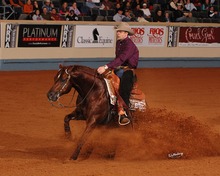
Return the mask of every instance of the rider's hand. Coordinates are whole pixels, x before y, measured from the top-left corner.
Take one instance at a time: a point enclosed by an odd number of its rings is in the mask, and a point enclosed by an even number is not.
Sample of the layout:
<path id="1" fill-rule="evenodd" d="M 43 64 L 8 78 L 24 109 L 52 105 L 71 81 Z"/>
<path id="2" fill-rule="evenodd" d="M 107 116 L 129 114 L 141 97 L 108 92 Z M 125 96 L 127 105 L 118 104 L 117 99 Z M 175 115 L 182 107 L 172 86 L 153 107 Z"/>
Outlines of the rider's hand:
<path id="1" fill-rule="evenodd" d="M 105 72 L 108 67 L 106 65 L 104 66 L 100 66 L 97 70 L 98 73 L 101 74 Z"/>

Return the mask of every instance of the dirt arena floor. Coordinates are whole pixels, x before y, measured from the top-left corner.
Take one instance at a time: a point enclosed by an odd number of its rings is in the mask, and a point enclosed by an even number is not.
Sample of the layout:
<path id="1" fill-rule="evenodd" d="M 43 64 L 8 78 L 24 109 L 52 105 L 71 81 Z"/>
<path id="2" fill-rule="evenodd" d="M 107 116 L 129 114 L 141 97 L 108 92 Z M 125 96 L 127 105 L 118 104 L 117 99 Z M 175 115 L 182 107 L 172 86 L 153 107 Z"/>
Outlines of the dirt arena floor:
<path id="1" fill-rule="evenodd" d="M 63 120 L 64 116 L 73 110 L 68 108 L 65 109 L 52 107 L 48 101 L 46 95 L 53 82 L 56 71 L 32 71 L 0 72 L 0 93 L 1 93 L 0 104 L 0 176 L 67 176 L 71 175 L 80 176 L 175 176 L 220 176 L 220 75 L 220 69 L 214 68 L 186 69 L 177 68 L 173 69 L 138 69 L 137 73 L 140 88 L 145 92 L 149 107 L 146 112 L 137 112 L 134 114 L 135 120 L 133 131 L 130 126 L 110 128 L 106 127 L 98 127 L 90 137 L 84 146 L 77 161 L 70 161 L 69 158 L 85 126 L 85 121 L 71 121 L 72 135 L 70 139 L 65 138 L 63 127 Z M 183 152 L 183 157 L 178 159 L 169 159 L 167 155 L 174 152 Z M 61 98 L 61 102 L 66 105 L 71 101 L 72 93 Z"/>

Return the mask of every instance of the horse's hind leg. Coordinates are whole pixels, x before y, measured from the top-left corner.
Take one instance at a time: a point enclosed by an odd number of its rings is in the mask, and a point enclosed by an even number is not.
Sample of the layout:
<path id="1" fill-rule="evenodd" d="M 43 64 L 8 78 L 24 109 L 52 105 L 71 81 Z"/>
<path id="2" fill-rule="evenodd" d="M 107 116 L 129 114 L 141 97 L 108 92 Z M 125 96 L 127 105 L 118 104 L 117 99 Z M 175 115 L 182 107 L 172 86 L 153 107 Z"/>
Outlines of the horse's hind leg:
<path id="1" fill-rule="evenodd" d="M 94 129 L 96 125 L 96 121 L 95 120 L 87 124 L 86 128 L 78 142 L 77 146 L 75 150 L 70 159 L 75 160 L 77 159 L 81 149 L 84 144 L 89 136 L 92 132 Z"/>

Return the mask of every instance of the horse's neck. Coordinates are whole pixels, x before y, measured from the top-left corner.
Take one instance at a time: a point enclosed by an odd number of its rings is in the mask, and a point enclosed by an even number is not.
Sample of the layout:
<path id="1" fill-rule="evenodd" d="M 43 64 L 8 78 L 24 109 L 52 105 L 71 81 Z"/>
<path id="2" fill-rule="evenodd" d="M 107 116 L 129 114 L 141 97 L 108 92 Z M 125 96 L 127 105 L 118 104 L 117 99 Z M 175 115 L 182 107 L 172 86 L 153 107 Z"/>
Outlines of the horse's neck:
<path id="1" fill-rule="evenodd" d="M 92 90 L 96 84 L 97 80 L 99 80 L 96 76 L 83 73 L 79 72 L 81 73 L 77 73 L 77 78 L 76 76 L 73 80 L 73 86 L 82 97 L 86 96 L 88 93 L 88 92 Z"/>

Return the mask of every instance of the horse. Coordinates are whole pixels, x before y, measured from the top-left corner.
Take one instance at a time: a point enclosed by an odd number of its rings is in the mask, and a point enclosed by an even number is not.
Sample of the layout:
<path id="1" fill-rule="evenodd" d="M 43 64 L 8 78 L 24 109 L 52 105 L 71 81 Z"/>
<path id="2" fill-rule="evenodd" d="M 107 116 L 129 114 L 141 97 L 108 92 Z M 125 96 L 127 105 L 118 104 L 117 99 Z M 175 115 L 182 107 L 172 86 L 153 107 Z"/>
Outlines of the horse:
<path id="1" fill-rule="evenodd" d="M 103 124 L 101 125 L 107 124 L 113 120 L 114 116 L 111 110 L 112 106 L 110 102 L 110 99 L 105 81 L 102 75 L 98 74 L 96 70 L 89 67 L 78 65 L 68 66 L 64 66 L 60 65 L 60 68 L 56 75 L 54 79 L 54 84 L 48 92 L 47 94 L 48 100 L 54 102 L 58 100 L 61 96 L 70 92 L 73 87 L 78 92 L 78 96 L 76 102 L 76 106 L 75 110 L 71 113 L 65 116 L 64 121 L 64 129 L 66 133 L 70 133 L 70 128 L 69 124 L 70 120 L 86 120 L 86 126 L 84 131 L 78 142 L 77 146 L 72 155 L 70 159 L 76 160 L 79 154 L 82 147 L 91 133 L 95 128 L 99 124 Z"/>

